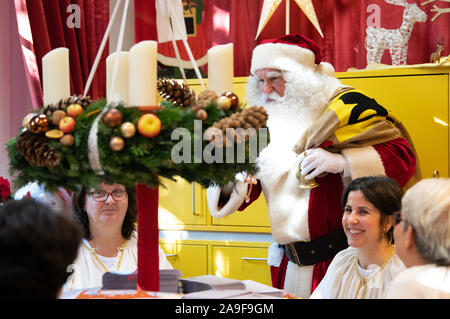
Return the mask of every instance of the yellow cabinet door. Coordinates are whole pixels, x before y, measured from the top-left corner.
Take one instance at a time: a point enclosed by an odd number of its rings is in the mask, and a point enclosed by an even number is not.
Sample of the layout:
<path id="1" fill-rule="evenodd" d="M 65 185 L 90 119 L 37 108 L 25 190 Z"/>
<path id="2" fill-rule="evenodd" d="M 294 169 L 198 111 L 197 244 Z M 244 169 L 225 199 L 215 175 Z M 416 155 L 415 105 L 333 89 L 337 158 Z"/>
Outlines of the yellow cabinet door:
<path id="1" fill-rule="evenodd" d="M 212 224 L 216 226 L 220 225 L 241 226 L 270 227 L 270 222 L 266 203 L 263 192 L 260 197 L 248 207 L 245 210 L 236 212 L 223 218 L 212 218 Z M 208 211 L 209 214 L 209 208 Z"/>
<path id="2" fill-rule="evenodd" d="M 176 177 L 176 182 L 166 179 L 162 179 L 162 183 L 167 187 L 159 186 L 159 227 L 162 229 L 172 225 L 206 225 L 206 215 L 203 206 L 203 191 L 200 185 L 188 183 L 187 181 L 179 177 Z"/>
<path id="3" fill-rule="evenodd" d="M 212 264 L 213 275 L 223 277 L 241 280 L 249 279 L 271 286 L 270 266 L 267 263 L 268 248 L 263 248 L 228 246 L 212 246 Z"/>
<path id="4" fill-rule="evenodd" d="M 248 208 L 241 212 L 237 212 L 224 218 L 216 219 L 218 218 L 212 218 L 211 224 L 215 226 L 241 226 L 270 227 L 270 223 L 267 211 L 266 202 L 262 193 L 256 202 L 252 203 Z M 236 77 L 234 80 L 233 89 L 234 93 L 239 97 L 241 103 L 245 105 L 246 103 L 246 89 L 247 77 Z M 198 94 L 201 90 L 201 86 L 198 80 L 189 80 L 188 82 L 191 89 L 194 89 Z M 205 198 L 204 206 L 208 215 L 211 216 Z M 205 82 L 207 85 L 207 80 Z"/>
<path id="5" fill-rule="evenodd" d="M 182 244 L 160 243 L 161 248 L 163 249 L 169 262 L 171 263 L 174 268 L 180 270 L 182 274 L 182 278 L 205 275 L 209 274 L 208 273 L 208 269 L 207 252 L 208 250 L 206 245 L 194 245 Z"/>
<path id="6" fill-rule="evenodd" d="M 435 170 L 439 171 L 440 177 L 448 177 L 449 161 L 449 129 L 448 125 L 449 119 L 449 74 L 430 74 L 428 75 L 384 76 L 341 78 L 343 83 L 364 91 L 370 96 L 376 99 L 379 104 L 388 109 L 405 125 L 415 145 L 418 155 L 423 177 L 432 177 Z"/>

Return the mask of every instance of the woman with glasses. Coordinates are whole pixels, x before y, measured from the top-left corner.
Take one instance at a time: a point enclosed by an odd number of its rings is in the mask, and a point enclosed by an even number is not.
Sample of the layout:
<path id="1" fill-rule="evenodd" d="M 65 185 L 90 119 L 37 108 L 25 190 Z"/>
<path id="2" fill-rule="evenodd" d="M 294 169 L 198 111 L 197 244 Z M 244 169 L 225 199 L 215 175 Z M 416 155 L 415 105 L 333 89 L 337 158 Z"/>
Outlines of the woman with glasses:
<path id="1" fill-rule="evenodd" d="M 394 236 L 399 257 L 401 258 L 407 268 L 395 278 L 387 293 L 387 298 L 409 298 L 413 299 L 438 298 L 450 298 L 450 178 L 429 178 L 421 181 L 408 190 L 402 199 L 402 210 L 397 215 L 397 224 L 394 229 Z"/>
<path id="2" fill-rule="evenodd" d="M 357 178 L 350 183 L 343 195 L 343 212 L 342 224 L 347 237 L 349 247 L 336 255 L 330 265 L 325 276 L 310 298 L 343 298 L 370 299 L 381 298 L 385 290 L 396 274 L 406 268 L 396 254 L 392 243 L 393 213 L 400 210 L 403 191 L 399 184 L 391 178 L 381 176 Z"/>
<path id="3" fill-rule="evenodd" d="M 137 236 L 136 229 L 137 213 L 136 192 L 134 187 L 125 187 L 120 184 L 113 184 L 101 183 L 97 189 L 87 189 L 83 186 L 80 191 L 74 193 L 72 198 L 73 218 L 81 224 L 83 231 L 83 240 L 76 260 L 70 271 L 74 272 L 69 278 L 65 286 L 64 290 L 84 289 L 102 286 L 102 277 L 105 272 L 114 271 L 134 272 L 137 267 Z M 172 265 L 168 261 L 163 251 L 159 248 L 160 269 L 172 269 Z"/>

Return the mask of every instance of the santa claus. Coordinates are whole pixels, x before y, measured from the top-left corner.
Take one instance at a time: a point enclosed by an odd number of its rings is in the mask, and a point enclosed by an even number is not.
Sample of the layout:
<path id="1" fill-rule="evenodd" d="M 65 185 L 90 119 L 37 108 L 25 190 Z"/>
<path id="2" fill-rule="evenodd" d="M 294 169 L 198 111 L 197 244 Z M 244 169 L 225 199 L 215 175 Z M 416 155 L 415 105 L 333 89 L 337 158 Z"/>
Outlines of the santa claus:
<path id="1" fill-rule="evenodd" d="M 251 71 L 247 86 L 249 105 L 264 105 L 269 115 L 267 124 L 270 135 L 270 143 L 261 151 L 257 163 L 257 185 L 250 188 L 244 174 L 238 175 L 234 184 L 224 188 L 212 187 L 207 190 L 208 205 L 212 215 L 220 218 L 247 207 L 263 190 L 267 204 L 274 243 L 269 249 L 269 263 L 272 267 L 272 284 L 300 297 L 307 298 L 319 283 L 332 259 L 337 252 L 347 247 L 347 240 L 341 224 L 342 215 L 341 196 L 345 185 L 357 177 L 375 175 L 386 175 L 395 179 L 403 186 L 411 185 L 421 177 L 416 165 L 416 158 L 413 146 L 403 126 L 383 107 L 360 91 L 344 85 L 335 77 L 333 65 L 321 61 L 320 49 L 315 42 L 299 34 L 290 34 L 280 38 L 262 41 L 253 51 Z M 302 177 L 307 180 L 316 179 L 317 187 L 307 188 L 300 181 Z"/>

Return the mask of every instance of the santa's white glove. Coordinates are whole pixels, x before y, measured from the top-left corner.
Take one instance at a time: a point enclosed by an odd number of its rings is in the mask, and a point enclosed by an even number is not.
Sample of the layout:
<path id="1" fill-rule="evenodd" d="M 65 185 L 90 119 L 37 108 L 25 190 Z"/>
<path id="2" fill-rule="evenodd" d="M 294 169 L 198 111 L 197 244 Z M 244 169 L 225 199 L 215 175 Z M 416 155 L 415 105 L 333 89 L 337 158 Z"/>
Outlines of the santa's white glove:
<path id="1" fill-rule="evenodd" d="M 206 192 L 208 205 L 211 215 L 217 218 L 221 218 L 233 213 L 241 206 L 244 201 L 247 194 L 249 184 L 245 182 L 245 178 L 247 174 L 244 172 L 235 175 L 235 181 L 230 183 L 222 188 L 215 186 L 209 187 Z M 219 207 L 219 202 L 222 195 L 227 198 L 226 203 L 223 207 Z"/>
<path id="2" fill-rule="evenodd" d="M 339 173 L 343 172 L 347 164 L 345 159 L 343 155 L 339 154 L 332 153 L 320 148 L 316 148 L 314 149 L 310 149 L 300 154 L 297 159 L 300 164 L 301 171 L 301 175 L 305 176 L 305 179 L 309 180 L 314 178 L 321 174 L 326 172 L 331 173 Z"/>

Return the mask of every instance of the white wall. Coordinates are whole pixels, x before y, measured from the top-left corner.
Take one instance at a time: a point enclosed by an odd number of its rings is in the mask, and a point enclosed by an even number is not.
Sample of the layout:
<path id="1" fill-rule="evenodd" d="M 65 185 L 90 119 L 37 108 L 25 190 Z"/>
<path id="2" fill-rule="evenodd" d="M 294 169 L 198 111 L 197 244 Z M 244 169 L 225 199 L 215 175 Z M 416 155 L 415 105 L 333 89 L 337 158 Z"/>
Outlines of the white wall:
<path id="1" fill-rule="evenodd" d="M 18 130 L 22 123 L 22 119 L 28 112 L 32 110 L 32 103 L 30 98 L 26 79 L 22 53 L 18 34 L 16 17 L 15 14 L 14 1 L 0 1 L 0 100 L 0 176 L 8 178 L 11 181 L 8 171 L 8 164 L 9 162 L 5 146 L 8 140 L 18 134 Z"/>

